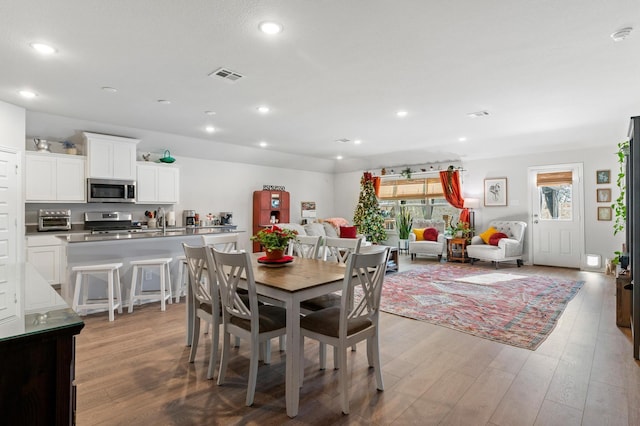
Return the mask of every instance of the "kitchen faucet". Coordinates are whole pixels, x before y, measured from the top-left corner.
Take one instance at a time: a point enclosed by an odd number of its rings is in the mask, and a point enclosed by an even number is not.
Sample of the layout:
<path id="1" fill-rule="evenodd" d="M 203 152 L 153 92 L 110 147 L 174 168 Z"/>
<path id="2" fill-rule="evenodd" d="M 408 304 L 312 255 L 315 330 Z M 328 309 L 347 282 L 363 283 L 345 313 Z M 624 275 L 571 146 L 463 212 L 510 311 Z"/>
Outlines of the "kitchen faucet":
<path id="1" fill-rule="evenodd" d="M 160 218 L 160 213 L 162 213 L 161 220 L 161 224 L 163 232 L 163 235 L 166 235 L 166 213 L 164 208 L 163 207 L 159 207 L 158 210 L 158 215 Z"/>

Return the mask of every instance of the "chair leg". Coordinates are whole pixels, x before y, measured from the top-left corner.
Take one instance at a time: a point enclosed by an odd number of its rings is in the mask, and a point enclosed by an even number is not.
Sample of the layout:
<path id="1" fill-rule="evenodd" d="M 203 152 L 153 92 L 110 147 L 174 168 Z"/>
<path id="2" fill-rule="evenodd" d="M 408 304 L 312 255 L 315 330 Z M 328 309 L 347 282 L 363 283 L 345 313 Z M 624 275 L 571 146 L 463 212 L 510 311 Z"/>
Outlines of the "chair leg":
<path id="1" fill-rule="evenodd" d="M 246 400 L 246 405 L 251 406 L 254 400 L 255 390 L 256 385 L 258 368 L 259 344 L 257 340 L 251 342 L 250 353 L 250 365 L 248 381 Z"/>
<path id="2" fill-rule="evenodd" d="M 339 386 L 341 393 L 341 400 L 342 412 L 345 414 L 349 414 L 349 405 L 348 382 L 348 372 L 347 363 L 346 348 L 342 348 L 339 352 L 340 367 L 339 380 Z"/>
<path id="3" fill-rule="evenodd" d="M 220 385 L 224 384 L 229 357 L 230 335 L 227 330 L 223 330 L 223 346 L 218 377 L 217 384 Z"/>
<path id="4" fill-rule="evenodd" d="M 339 356 L 340 356 L 337 345 L 333 347 L 334 361 L 334 369 L 336 370 L 340 368 L 340 362 L 339 364 L 340 359 Z"/>
<path id="5" fill-rule="evenodd" d="M 178 262 L 178 286 L 176 290 L 175 299 L 175 303 L 179 303 L 180 302 L 180 298 L 182 293 L 185 280 L 184 279 L 184 270 L 185 272 L 184 264 L 180 259 Z"/>
<path id="6" fill-rule="evenodd" d="M 164 266 L 160 266 L 160 282 L 161 304 L 161 311 L 166 311 L 166 283 Z"/>
<path id="7" fill-rule="evenodd" d="M 374 336 L 370 338 L 371 342 L 371 346 L 373 361 L 373 367 L 375 368 L 376 374 L 377 389 L 383 392 L 384 387 L 382 374 L 380 360 L 379 341 L 377 331 Z"/>
<path id="8" fill-rule="evenodd" d="M 235 336 L 235 345 L 233 346 L 238 347 L 240 346 L 240 338 L 237 336 Z"/>
<path id="9" fill-rule="evenodd" d="M 219 333 L 219 325 L 214 320 L 213 327 L 213 332 L 211 338 L 212 342 L 211 347 L 211 353 L 210 357 L 208 370 L 207 375 L 207 379 L 213 379 L 214 370 L 217 360 Z"/>
<path id="10" fill-rule="evenodd" d="M 264 343 L 264 351 L 262 359 L 263 359 L 264 364 L 269 365 L 271 362 L 271 344 L 270 340 L 266 340 Z"/>
<path id="11" fill-rule="evenodd" d="M 326 344 L 322 342 L 319 342 L 319 361 L 321 371 L 326 369 Z M 335 360 L 334 358 L 334 362 L 335 364 Z"/>
<path id="12" fill-rule="evenodd" d="M 280 336 L 279 337 L 279 349 L 282 353 L 282 351 L 286 351 L 286 335 L 282 335 Z"/>
<path id="13" fill-rule="evenodd" d="M 200 329 L 200 322 L 201 322 L 200 318 L 196 316 L 193 324 L 192 331 L 191 347 L 190 351 L 189 362 L 193 363 L 195 359 L 199 339 Z"/>
<path id="14" fill-rule="evenodd" d="M 78 308 L 80 296 L 80 293 L 82 285 L 82 278 L 83 274 L 80 271 L 76 272 L 76 282 L 74 292 L 73 302 L 72 307 L 74 311 L 78 312 Z"/>
<path id="15" fill-rule="evenodd" d="M 173 292 L 171 279 L 170 268 L 169 262 L 164 265 L 164 269 L 166 274 L 166 281 L 168 296 L 168 303 L 171 304 L 173 303 Z"/>

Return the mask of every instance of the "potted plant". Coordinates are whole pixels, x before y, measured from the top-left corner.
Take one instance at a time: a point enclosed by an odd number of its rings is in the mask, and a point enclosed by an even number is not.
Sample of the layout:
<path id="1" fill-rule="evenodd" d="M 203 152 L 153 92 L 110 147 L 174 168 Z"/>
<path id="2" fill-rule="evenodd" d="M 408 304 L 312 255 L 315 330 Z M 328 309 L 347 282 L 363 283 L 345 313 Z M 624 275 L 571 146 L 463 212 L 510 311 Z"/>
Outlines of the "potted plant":
<path id="1" fill-rule="evenodd" d="M 465 238 L 469 242 L 470 242 L 474 232 L 474 229 L 469 226 L 471 225 L 467 222 L 459 221 L 453 229 L 452 228 L 451 234 L 455 236 L 461 238 Z"/>
<path id="2" fill-rule="evenodd" d="M 398 232 L 398 237 L 400 241 L 399 247 L 403 249 L 408 249 L 408 241 L 412 226 L 412 222 L 413 218 L 410 212 L 406 206 L 401 206 L 399 215 L 396 218 L 396 224 Z"/>
<path id="3" fill-rule="evenodd" d="M 613 225 L 614 229 L 614 235 L 624 230 L 626 225 L 627 211 L 626 198 L 625 165 L 627 157 L 629 154 L 629 141 L 618 142 L 618 150 L 616 154 L 618 160 L 619 168 L 616 179 L 616 185 L 619 190 L 619 195 L 611 207 L 615 215 L 615 221 Z M 617 266 L 619 263 L 623 271 L 627 269 L 629 262 L 629 256 L 623 244 L 623 251 L 616 251 L 612 264 Z"/>
<path id="4" fill-rule="evenodd" d="M 283 229 L 275 225 L 261 230 L 255 235 L 249 238 L 259 243 L 264 249 L 267 257 L 271 260 L 276 260 L 282 258 L 287 247 L 290 241 L 297 239 L 297 231 L 287 229 Z"/>

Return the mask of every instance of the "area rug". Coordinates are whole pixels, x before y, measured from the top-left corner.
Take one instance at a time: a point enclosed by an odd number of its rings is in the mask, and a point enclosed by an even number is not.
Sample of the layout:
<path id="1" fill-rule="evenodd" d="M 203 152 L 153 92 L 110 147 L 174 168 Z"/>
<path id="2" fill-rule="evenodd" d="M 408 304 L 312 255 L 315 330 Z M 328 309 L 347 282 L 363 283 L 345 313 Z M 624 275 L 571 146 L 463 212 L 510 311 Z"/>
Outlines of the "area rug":
<path id="1" fill-rule="evenodd" d="M 535 350 L 552 331 L 567 304 L 581 288 L 585 282 L 538 275 L 488 273 L 485 269 L 464 265 L 456 265 L 448 263 L 423 266 L 405 272 L 387 275 L 383 286 L 381 306 L 382 311 L 447 327 L 473 335 L 518 347 Z"/>

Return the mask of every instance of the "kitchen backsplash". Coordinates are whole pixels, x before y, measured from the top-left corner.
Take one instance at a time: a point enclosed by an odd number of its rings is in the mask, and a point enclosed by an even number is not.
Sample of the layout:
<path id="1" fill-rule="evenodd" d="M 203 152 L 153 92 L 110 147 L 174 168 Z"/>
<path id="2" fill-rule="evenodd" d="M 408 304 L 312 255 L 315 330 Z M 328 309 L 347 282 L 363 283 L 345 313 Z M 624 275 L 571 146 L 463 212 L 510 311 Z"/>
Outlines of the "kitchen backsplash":
<path id="1" fill-rule="evenodd" d="M 149 219 L 145 217 L 145 210 L 155 210 L 159 207 L 163 207 L 167 212 L 171 211 L 175 211 L 175 215 L 178 220 L 177 225 L 181 226 L 182 211 L 174 210 L 174 205 L 165 205 L 161 204 L 155 205 L 142 205 L 119 203 L 95 203 L 87 204 L 65 203 L 27 203 L 25 206 L 25 225 L 32 225 L 37 224 L 38 209 L 49 209 L 53 210 L 66 209 L 71 209 L 71 222 L 74 224 L 84 224 L 84 212 L 105 211 L 115 211 L 132 212 L 134 221 L 146 222 Z"/>

